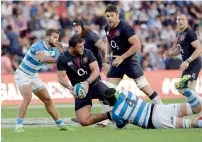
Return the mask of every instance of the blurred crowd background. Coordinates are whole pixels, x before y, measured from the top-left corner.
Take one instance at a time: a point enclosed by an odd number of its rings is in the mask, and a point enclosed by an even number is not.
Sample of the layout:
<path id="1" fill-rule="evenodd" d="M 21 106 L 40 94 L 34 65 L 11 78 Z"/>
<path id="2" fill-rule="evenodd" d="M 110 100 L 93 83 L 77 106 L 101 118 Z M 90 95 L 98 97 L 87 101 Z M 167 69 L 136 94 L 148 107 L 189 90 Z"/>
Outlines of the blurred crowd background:
<path id="1" fill-rule="evenodd" d="M 202 1 L 172 1 L 154 1 L 150 2 L 146 1 L 139 2 L 135 1 L 99 1 L 95 2 L 89 1 L 85 2 L 73 1 L 17 1 L 1 1 L 1 47 L 2 51 L 1 56 L 1 74 L 6 74 L 13 73 L 18 66 L 31 45 L 38 40 L 43 39 L 47 28 L 56 28 L 60 29 L 61 33 L 60 39 L 64 45 L 68 46 L 68 42 L 71 36 L 74 34 L 72 28 L 72 21 L 77 18 L 83 19 L 85 23 L 86 27 L 88 27 L 98 34 L 103 41 L 107 44 L 107 41 L 104 29 L 106 22 L 104 15 L 105 8 L 107 4 L 112 3 L 117 5 L 119 9 L 121 19 L 127 20 L 132 27 L 133 27 L 140 39 L 142 44 L 142 49 L 137 53 L 139 57 L 141 65 L 145 71 L 161 70 L 168 69 L 179 69 L 181 62 L 180 56 L 174 57 L 168 60 L 164 61 L 162 56 L 165 50 L 167 50 L 175 46 L 177 29 L 176 24 L 176 17 L 180 12 L 188 15 L 190 27 L 196 31 L 199 39 L 202 45 Z M 56 71 L 55 65 L 44 65 L 40 71 L 41 72 L 52 72 Z"/>

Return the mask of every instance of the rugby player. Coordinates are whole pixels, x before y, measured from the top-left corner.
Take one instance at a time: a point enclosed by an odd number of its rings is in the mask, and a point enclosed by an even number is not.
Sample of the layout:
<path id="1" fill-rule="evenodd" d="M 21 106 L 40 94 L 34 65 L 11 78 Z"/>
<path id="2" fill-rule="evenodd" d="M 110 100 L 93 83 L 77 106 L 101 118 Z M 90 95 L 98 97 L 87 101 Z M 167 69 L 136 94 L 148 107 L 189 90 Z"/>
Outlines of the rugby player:
<path id="1" fill-rule="evenodd" d="M 182 63 L 180 67 L 180 68 L 182 71 L 182 76 L 189 74 L 191 75 L 191 79 L 189 81 L 188 87 L 194 91 L 195 91 L 196 83 L 199 73 L 201 69 L 201 65 L 200 54 L 202 54 L 202 50 L 201 45 L 197 36 L 196 32 L 194 32 L 194 30 L 188 27 L 188 20 L 185 14 L 180 14 L 177 16 L 177 20 L 176 20 L 179 31 L 177 34 L 177 44 L 176 48 L 171 50 L 172 51 L 166 51 L 163 56 L 164 56 L 164 59 L 166 59 L 172 56 L 176 56 L 180 54 L 181 54 L 183 62 Z M 202 111 L 200 114 L 200 118 L 202 121 Z M 183 94 L 185 93 L 183 92 L 179 92 Z"/>
<path id="2" fill-rule="evenodd" d="M 96 33 L 89 29 L 85 27 L 84 22 L 80 19 L 75 19 L 73 22 L 73 29 L 75 33 L 76 34 L 80 36 L 85 40 L 84 47 L 84 48 L 88 49 L 92 51 L 97 60 L 100 72 L 102 71 L 102 66 L 103 60 L 102 55 L 105 55 L 105 50 L 106 50 L 104 42 L 102 41 Z M 103 102 L 100 102 L 102 106 L 102 112 L 106 112 L 110 110 L 112 109 L 107 105 L 104 105 Z M 102 123 L 103 125 L 103 126 L 108 124 L 108 122 L 106 121 Z M 72 118 L 73 121 L 78 122 L 76 119 L 77 118 Z"/>
<path id="3" fill-rule="evenodd" d="M 53 48 L 61 43 L 58 42 L 60 32 L 58 30 L 54 29 L 48 29 L 46 32 L 45 39 L 38 42 L 32 45 L 29 49 L 21 63 L 18 68 L 15 72 L 14 75 L 15 81 L 23 98 L 23 100 L 19 108 L 15 131 L 18 132 L 25 132 L 23 125 L 24 118 L 32 98 L 32 91 L 45 105 L 46 111 L 50 114 L 61 131 L 62 130 L 74 130 L 66 125 L 64 123 L 60 118 L 60 117 L 52 101 L 44 84 L 37 73 L 44 63 L 51 64 L 56 63 L 56 59 L 59 55 L 58 49 Z"/>
<path id="4" fill-rule="evenodd" d="M 75 111 L 78 122 L 83 126 L 88 126 L 104 120 L 108 119 L 108 117 L 109 113 L 93 114 L 91 114 L 92 99 L 98 99 L 102 101 L 103 101 L 103 97 L 104 93 L 108 88 L 100 79 L 99 77 L 100 73 L 98 63 L 93 53 L 89 50 L 85 48 L 84 47 L 84 41 L 80 36 L 75 34 L 70 38 L 69 42 L 69 46 L 68 50 L 63 53 L 58 57 L 57 62 L 57 74 L 59 83 L 63 86 L 71 91 L 71 92 L 75 97 Z M 84 86 L 85 90 L 86 94 L 87 93 L 86 97 L 82 99 L 78 99 L 75 94 L 73 86 L 78 83 L 79 83 L 82 82 Z M 69 77 L 71 84 L 67 82 Z"/>
<path id="5" fill-rule="evenodd" d="M 111 112 L 111 118 L 115 121 L 117 128 L 123 128 L 126 124 L 130 123 L 146 129 L 156 129 L 179 128 L 202 128 L 202 120 L 191 118 L 184 118 L 184 116 L 195 114 L 200 112 L 202 108 L 202 104 L 200 101 L 202 98 L 198 98 L 196 93 L 187 87 L 188 85 L 188 81 L 191 77 L 191 75 L 186 75 L 180 79 L 179 84 L 181 84 L 178 89 L 184 90 L 184 94 L 188 102 L 187 104 L 170 104 L 166 105 L 154 104 L 147 103 L 134 94 L 128 91 L 120 93 L 113 88 L 106 90 L 104 97 L 104 102 L 114 107 Z"/>
<path id="6" fill-rule="evenodd" d="M 135 33 L 135 32 L 131 26 L 123 20 L 119 19 L 119 17 L 118 10 L 116 6 L 111 4 L 106 7 L 105 14 L 108 24 L 105 28 L 105 29 L 109 44 L 107 52 L 106 62 L 110 62 L 109 60 L 111 52 L 112 50 L 113 52 L 112 56 L 113 58 L 112 65 L 107 75 L 107 81 L 117 86 L 125 74 L 136 82 L 138 88 L 144 92 L 152 101 L 152 103 L 157 104 L 162 104 L 162 102 L 160 98 L 157 94 L 150 86 L 147 80 L 144 75 L 142 68 L 136 55 L 136 52 L 141 48 L 141 44 L 138 37 Z"/>

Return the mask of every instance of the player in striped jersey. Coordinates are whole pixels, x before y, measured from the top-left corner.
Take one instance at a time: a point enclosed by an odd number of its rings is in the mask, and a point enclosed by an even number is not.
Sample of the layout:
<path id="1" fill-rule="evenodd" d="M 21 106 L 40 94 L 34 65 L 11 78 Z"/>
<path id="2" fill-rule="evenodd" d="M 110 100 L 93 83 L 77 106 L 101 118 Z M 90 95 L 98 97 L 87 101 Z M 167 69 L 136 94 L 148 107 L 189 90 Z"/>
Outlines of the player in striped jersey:
<path id="1" fill-rule="evenodd" d="M 32 97 L 32 91 L 45 105 L 45 107 L 47 111 L 52 117 L 55 121 L 60 130 L 72 130 L 72 128 L 67 127 L 61 119 L 48 93 L 48 92 L 40 78 L 37 72 L 41 68 L 44 63 L 56 63 L 57 58 L 59 54 L 58 50 L 53 47 L 59 46 L 60 43 L 58 41 L 60 32 L 58 30 L 54 29 L 48 29 L 46 33 L 45 39 L 38 42 L 32 45 L 19 66 L 14 75 L 16 84 L 18 87 L 21 94 L 23 98 L 23 100 L 19 108 L 18 116 L 16 124 L 16 128 L 15 131 L 18 132 L 25 132 L 23 126 L 23 122 L 27 109 Z"/>
<path id="2" fill-rule="evenodd" d="M 198 113 L 202 110 L 202 107 L 201 98 L 197 97 L 197 94 L 186 86 L 188 86 L 188 81 L 191 77 L 191 75 L 184 75 L 177 84 L 179 89 L 183 89 L 185 93 L 184 93 L 186 98 L 188 102 L 187 104 L 171 104 L 167 105 L 153 104 L 147 103 L 142 100 L 137 96 L 128 91 L 123 93 L 119 93 L 113 88 L 106 90 L 104 97 L 106 103 L 112 106 L 113 106 L 113 108 L 111 112 L 111 118 L 115 121 L 116 125 L 118 128 L 122 128 L 128 123 L 129 123 L 145 128 L 151 129 L 151 128 L 155 129 L 172 128 L 202 128 L 202 120 L 183 118 L 185 116 Z"/>

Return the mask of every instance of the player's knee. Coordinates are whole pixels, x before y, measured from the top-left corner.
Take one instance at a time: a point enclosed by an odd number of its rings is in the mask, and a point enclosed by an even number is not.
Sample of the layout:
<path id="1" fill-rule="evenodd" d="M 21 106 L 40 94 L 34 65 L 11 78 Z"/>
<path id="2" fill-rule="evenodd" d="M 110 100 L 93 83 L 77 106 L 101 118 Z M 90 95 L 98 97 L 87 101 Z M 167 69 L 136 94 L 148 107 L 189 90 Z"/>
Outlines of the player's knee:
<path id="1" fill-rule="evenodd" d="M 52 103 L 52 101 L 50 97 L 46 98 L 44 98 L 43 101 L 45 105 L 48 105 Z"/>
<path id="2" fill-rule="evenodd" d="M 24 103 L 28 103 L 28 105 L 31 101 L 32 97 L 31 94 L 29 97 L 28 95 L 23 97 L 23 101 Z"/>
<path id="3" fill-rule="evenodd" d="M 149 84 L 145 77 L 143 76 L 135 80 L 136 83 L 138 88 L 140 89 L 144 87 L 149 85 Z"/>
<path id="4" fill-rule="evenodd" d="M 79 121 L 80 125 L 83 126 L 87 126 L 91 125 L 91 124 L 89 120 L 90 119 L 82 119 L 80 120 Z"/>

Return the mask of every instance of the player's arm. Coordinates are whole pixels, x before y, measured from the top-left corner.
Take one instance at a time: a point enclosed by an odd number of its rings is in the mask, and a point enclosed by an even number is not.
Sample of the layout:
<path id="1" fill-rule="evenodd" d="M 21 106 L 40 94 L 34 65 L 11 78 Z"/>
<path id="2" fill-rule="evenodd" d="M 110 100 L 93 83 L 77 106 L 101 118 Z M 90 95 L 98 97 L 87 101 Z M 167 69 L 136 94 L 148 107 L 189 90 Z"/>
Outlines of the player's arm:
<path id="1" fill-rule="evenodd" d="M 200 56 L 201 53 L 202 55 L 202 50 L 201 45 L 198 39 L 192 42 L 191 43 L 192 47 L 196 49 L 195 50 L 192 54 L 188 59 L 189 62 L 194 60 Z"/>
<path id="2" fill-rule="evenodd" d="M 137 35 L 134 35 L 128 39 L 129 42 L 132 46 L 123 54 L 120 56 L 124 59 L 123 60 L 133 55 L 141 48 L 141 44 L 139 39 Z"/>
<path id="3" fill-rule="evenodd" d="M 68 89 L 69 89 L 70 85 L 71 86 L 68 82 L 68 78 L 66 74 L 66 71 L 57 71 L 57 75 L 58 81 L 62 86 Z"/>
<path id="4" fill-rule="evenodd" d="M 91 72 L 91 73 L 88 79 L 86 80 L 90 83 L 96 80 L 96 79 L 100 74 L 99 65 L 98 67 L 98 63 L 99 62 L 95 61 L 89 64 L 89 65 Z"/>
<path id="5" fill-rule="evenodd" d="M 105 48 L 106 50 L 104 42 L 100 39 L 96 41 L 98 42 L 95 43 L 95 45 L 102 53 L 102 55 L 105 55 Z"/>
<path id="6" fill-rule="evenodd" d="M 45 63 L 56 63 L 57 59 L 55 58 L 53 58 L 49 56 L 47 56 L 47 53 L 43 51 L 36 51 L 36 55 L 40 62 Z"/>

